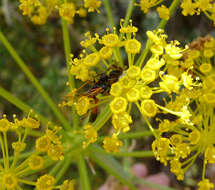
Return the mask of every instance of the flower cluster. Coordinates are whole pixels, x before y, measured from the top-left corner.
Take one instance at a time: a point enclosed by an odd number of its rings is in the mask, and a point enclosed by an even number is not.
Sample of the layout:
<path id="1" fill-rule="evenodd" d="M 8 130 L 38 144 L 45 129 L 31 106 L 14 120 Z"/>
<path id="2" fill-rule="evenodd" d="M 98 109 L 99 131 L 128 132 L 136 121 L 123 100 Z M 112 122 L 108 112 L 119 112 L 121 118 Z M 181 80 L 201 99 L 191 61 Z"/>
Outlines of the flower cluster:
<path id="1" fill-rule="evenodd" d="M 215 45 L 215 39 L 209 36 L 203 38 L 199 38 L 189 45 L 189 50 L 184 53 L 184 60 L 181 64 L 181 68 L 189 67 L 193 75 L 202 83 L 189 90 L 184 88 L 177 97 L 171 99 L 171 101 L 167 102 L 165 107 L 169 109 L 175 108 L 176 111 L 181 105 L 187 105 L 190 115 L 190 123 L 183 123 L 179 120 L 172 121 L 165 119 L 160 122 L 158 130 L 158 136 L 153 143 L 152 146 L 155 156 L 161 162 L 165 164 L 169 163 L 171 172 L 175 174 L 178 180 L 183 180 L 185 172 L 191 167 L 198 157 L 202 155 L 204 156 L 202 176 L 202 181 L 198 182 L 199 190 L 207 189 L 210 190 L 215 186 L 205 176 L 206 165 L 215 163 L 214 159 L 215 155 L 214 138 L 215 134 L 214 121 L 214 115 L 215 91 L 214 87 L 215 81 L 213 64 Z M 178 70 L 179 66 L 174 68 Z"/>
<path id="2" fill-rule="evenodd" d="M 191 15 L 191 16 L 195 14 L 199 15 L 201 12 L 205 14 L 208 18 L 214 22 L 214 26 L 215 24 L 215 5 L 214 1 L 210 0 L 195 0 L 197 1 L 189 0 L 183 0 L 181 4 L 182 12 L 182 13 L 184 16 Z"/>
<path id="3" fill-rule="evenodd" d="M 60 137 L 55 134 L 59 131 L 59 127 L 54 127 L 54 130 L 48 129 L 46 130 L 46 134 L 37 139 L 36 142 L 35 149 L 29 154 L 25 155 L 24 151 L 27 147 L 26 137 L 30 134 L 31 130 L 38 129 L 40 124 L 36 116 L 32 117 L 31 111 L 27 117 L 20 120 L 14 115 L 14 122 L 10 122 L 5 115 L 0 120 L 0 138 L 2 161 L 0 165 L 0 189 L 15 190 L 19 190 L 28 185 L 36 187 L 39 190 L 55 189 L 66 190 L 74 190 L 74 181 L 67 180 L 61 185 L 55 186 L 55 178 L 49 174 L 45 174 L 41 176 L 35 181 L 27 177 L 29 173 L 33 174 L 38 173 L 43 169 L 47 167 L 47 163 L 50 163 L 50 158 L 54 161 L 60 160 L 64 159 L 63 154 L 63 148 L 61 144 Z M 9 145 L 7 135 L 8 132 L 14 132 L 17 136 L 17 141 L 13 141 L 11 148 Z M 13 151 L 12 161 L 10 160 L 9 153 Z"/>
<path id="4" fill-rule="evenodd" d="M 99 12 L 98 8 L 102 5 L 100 0 L 84 0 L 84 3 L 63 2 L 59 0 L 47 0 L 43 1 L 37 0 L 20 0 L 20 3 L 19 8 L 22 10 L 23 14 L 28 16 L 34 24 L 36 24 L 41 25 L 46 23 L 47 18 L 51 15 L 53 11 L 58 11 L 60 16 L 65 20 L 69 22 L 69 23 L 73 23 L 75 15 L 79 15 L 81 17 L 85 17 L 87 13 L 87 9 L 89 13 L 90 12 L 94 12 L 95 11 Z"/>
<path id="5" fill-rule="evenodd" d="M 118 152 L 118 148 L 122 146 L 122 142 L 118 139 L 118 135 L 122 132 L 124 133 L 130 130 L 130 124 L 132 124 L 132 118 L 130 114 L 132 108 L 132 104 L 135 104 L 145 119 L 153 117 L 159 112 L 168 112 L 177 116 L 185 123 L 189 123 L 190 114 L 185 105 L 182 105 L 179 110 L 172 109 L 168 109 L 158 104 L 151 98 L 153 94 L 165 92 L 169 95 L 180 92 L 181 87 L 191 89 L 194 85 L 193 79 L 185 70 L 176 76 L 166 71 L 170 68 L 180 63 L 179 59 L 182 57 L 183 53 L 186 49 L 181 48 L 178 41 L 166 42 L 167 37 L 162 30 L 154 31 L 148 31 L 147 34 L 151 44 L 150 49 L 152 54 L 143 68 L 142 62 L 138 60 L 136 55 L 140 53 L 141 49 L 141 43 L 135 37 L 138 29 L 132 25 L 132 20 L 127 27 L 123 27 L 123 20 L 121 20 L 121 27 L 119 31 L 120 35 L 118 35 L 115 28 L 112 34 L 107 28 L 107 34 L 101 37 L 96 33 L 94 38 L 88 33 L 86 33 L 87 39 L 80 43 L 85 48 L 78 58 L 74 58 L 71 54 L 71 66 L 70 73 L 87 84 L 93 83 L 94 86 L 80 96 L 77 95 L 79 89 L 73 89 L 69 95 L 69 99 L 61 104 L 69 106 L 75 105 L 78 115 L 84 115 L 92 108 L 96 106 L 95 97 L 102 102 L 110 101 L 110 109 L 112 113 L 112 123 L 114 128 L 114 132 L 111 137 L 105 137 L 104 142 L 104 148 L 108 151 Z M 84 128 L 86 141 L 84 147 L 90 143 L 95 142 L 97 138 L 97 131 L 90 125 Z M 121 62 L 120 52 L 124 49 L 127 55 L 128 61 L 128 66 Z M 117 75 L 117 78 L 110 78 L 118 71 L 122 76 Z M 107 69 L 107 74 L 97 74 L 97 72 L 103 72 Z M 103 77 L 102 82 L 101 84 L 101 76 Z M 95 77 L 99 77 L 98 81 Z M 101 47 L 98 49 L 100 43 Z M 97 96 L 101 94 L 102 96 Z"/>
<path id="6" fill-rule="evenodd" d="M 138 7 L 139 5 L 141 9 L 145 14 L 148 13 L 149 9 L 156 6 L 162 2 L 163 1 L 157 0 L 141 0 L 139 4 L 137 4 Z M 164 5 L 162 4 L 161 6 L 157 7 L 157 11 L 161 19 L 169 20 L 170 14 L 169 8 L 168 8 Z"/>

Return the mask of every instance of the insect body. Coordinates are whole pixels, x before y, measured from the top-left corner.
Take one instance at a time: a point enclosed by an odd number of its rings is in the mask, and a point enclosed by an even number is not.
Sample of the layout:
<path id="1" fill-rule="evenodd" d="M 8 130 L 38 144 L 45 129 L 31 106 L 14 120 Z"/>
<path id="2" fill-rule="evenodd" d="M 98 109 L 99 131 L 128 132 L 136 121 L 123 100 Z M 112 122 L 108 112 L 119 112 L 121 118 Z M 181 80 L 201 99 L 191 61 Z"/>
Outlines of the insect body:
<path id="1" fill-rule="evenodd" d="M 66 97 L 70 103 L 67 103 L 67 105 L 71 105 L 73 104 L 80 110 L 79 115 L 83 115 L 87 112 L 88 108 L 87 109 L 83 108 L 90 103 L 85 102 L 83 103 L 82 99 L 83 100 L 90 99 L 90 102 L 95 105 L 90 107 L 91 113 L 91 119 L 90 117 L 91 122 L 95 120 L 97 115 L 97 109 L 98 111 L 97 105 L 99 102 L 99 98 L 98 100 L 97 95 L 101 94 L 105 95 L 109 95 L 110 88 L 113 83 L 117 82 L 122 73 L 122 68 L 114 66 L 109 67 L 113 70 L 106 73 L 102 73 L 96 76 L 95 80 L 91 81 L 91 80 L 85 82 L 82 86 L 77 89 L 73 90 L 73 92 L 69 93 Z M 88 86 L 87 90 L 83 92 L 79 92 L 86 86 Z"/>
<path id="2" fill-rule="evenodd" d="M 89 97 L 95 96 L 100 93 L 101 94 L 108 94 L 110 90 L 112 84 L 118 81 L 119 78 L 122 73 L 122 69 L 117 67 L 116 66 L 115 70 L 112 70 L 109 74 L 105 74 L 105 73 L 100 74 L 99 79 L 89 88 L 87 92 Z"/>

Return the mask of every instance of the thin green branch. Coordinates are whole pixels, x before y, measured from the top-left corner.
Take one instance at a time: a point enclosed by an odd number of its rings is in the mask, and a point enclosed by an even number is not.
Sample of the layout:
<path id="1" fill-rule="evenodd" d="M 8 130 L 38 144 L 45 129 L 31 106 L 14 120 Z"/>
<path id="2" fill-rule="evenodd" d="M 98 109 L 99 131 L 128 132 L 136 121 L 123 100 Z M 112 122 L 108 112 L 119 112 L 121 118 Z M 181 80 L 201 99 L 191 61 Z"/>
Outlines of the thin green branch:
<path id="1" fill-rule="evenodd" d="M 84 154 L 80 154 L 79 158 L 78 159 L 78 167 L 80 178 L 81 190 L 91 190 L 90 182 L 88 176 L 86 165 L 83 155 Z"/>
<path id="2" fill-rule="evenodd" d="M 58 108 L 47 93 L 29 69 L 24 62 L 20 57 L 12 46 L 1 31 L 0 32 L 0 40 L 5 47 L 18 65 L 26 75 L 31 82 L 42 96 L 52 110 L 53 112 L 62 124 L 64 127 L 64 128 L 69 130 L 70 128 L 70 126 L 68 122 L 64 117 Z"/>
<path id="3" fill-rule="evenodd" d="M 107 14 L 108 18 L 111 28 L 112 32 L 114 27 L 115 27 L 114 16 L 113 16 L 109 1 L 110 0 L 104 0 L 104 4 Z"/>
<path id="4" fill-rule="evenodd" d="M 63 165 L 65 161 L 66 160 L 61 160 L 63 161 L 59 161 L 49 172 L 49 175 L 55 176 L 58 171 L 60 170 Z"/>
<path id="5" fill-rule="evenodd" d="M 59 181 L 59 179 L 60 181 L 62 177 L 66 175 L 65 174 L 67 170 L 71 164 L 71 159 L 68 155 L 67 157 L 65 157 L 63 164 L 63 165 L 60 169 L 59 171 L 58 169 L 58 172 L 55 179 L 56 179 L 56 185 Z"/>
<path id="6" fill-rule="evenodd" d="M 113 32 L 115 27 L 116 27 L 114 20 L 114 18 L 111 7 L 109 1 L 110 0 L 104 0 L 104 3 L 105 9 L 107 13 L 108 20 L 110 24 L 111 28 L 112 33 Z M 119 59 L 119 64 L 122 68 L 123 64 L 121 53 L 119 47 L 116 47 L 116 54 Z"/>
<path id="7" fill-rule="evenodd" d="M 142 63 L 143 65 L 145 59 L 148 54 L 151 44 L 150 40 L 148 39 L 146 43 L 146 45 L 137 61 L 135 65 L 139 65 L 142 66 Z M 174 0 L 169 8 L 170 16 L 171 18 L 171 16 L 175 10 L 178 6 L 181 0 Z M 158 29 L 162 29 L 166 26 L 167 22 L 167 20 L 163 19 L 162 19 L 159 24 L 157 28 Z"/>
<path id="8" fill-rule="evenodd" d="M 119 139 L 136 139 L 145 137 L 153 135 L 154 134 L 150 131 L 143 131 L 139 132 L 133 132 L 121 134 L 119 135 Z"/>
<path id="9" fill-rule="evenodd" d="M 74 78 L 72 76 L 70 73 L 70 65 L 69 67 L 70 55 L 71 52 L 70 39 L 68 25 L 67 21 L 66 21 L 62 19 L 62 26 L 63 36 L 64 48 L 66 60 L 67 70 L 69 82 L 71 86 L 70 86 L 72 89 L 76 87 Z M 79 122 L 79 118 L 75 110 L 74 106 L 72 106 L 73 125 L 75 129 L 76 127 L 77 129 Z"/>
<path id="10" fill-rule="evenodd" d="M 38 116 L 40 120 L 42 123 L 47 124 L 48 122 L 48 120 L 44 117 L 38 113 L 32 108 L 26 104 L 16 97 L 14 96 L 9 92 L 0 86 L 0 96 L 2 97 L 14 105 L 21 110 L 26 113 L 29 113 L 30 110 L 34 110 L 34 111 Z"/>
<path id="11" fill-rule="evenodd" d="M 135 183 L 144 185 L 148 187 L 152 187 L 153 189 L 164 190 L 176 190 L 176 189 L 169 187 L 158 184 L 153 183 L 148 181 L 141 178 L 141 179 L 136 177 L 132 177 L 134 178 L 132 179 Z"/>
<path id="12" fill-rule="evenodd" d="M 108 153 L 117 157 L 131 157 L 142 158 L 149 157 L 153 157 L 154 155 L 152 151 L 138 151 L 130 152 L 126 152 L 122 151 L 124 152 L 110 153 Z"/>
<path id="13" fill-rule="evenodd" d="M 126 14 L 123 25 L 124 27 L 128 25 L 130 19 L 133 11 L 134 5 L 134 4 L 136 0 L 130 0 L 130 1 Z"/>
<path id="14" fill-rule="evenodd" d="M 102 111 L 96 119 L 96 120 L 93 124 L 93 125 L 96 129 L 97 130 L 98 130 L 111 118 L 112 114 L 111 109 L 110 111 L 109 103 Z"/>
<path id="15" fill-rule="evenodd" d="M 130 174 L 126 172 L 125 171 L 117 160 L 116 160 L 111 156 L 104 152 L 100 147 L 93 145 L 89 147 L 88 146 L 89 153 L 89 157 L 101 167 L 108 173 L 113 176 L 117 179 L 123 184 L 127 185 L 131 190 L 137 190 L 137 189 L 134 185 L 130 177 Z"/>

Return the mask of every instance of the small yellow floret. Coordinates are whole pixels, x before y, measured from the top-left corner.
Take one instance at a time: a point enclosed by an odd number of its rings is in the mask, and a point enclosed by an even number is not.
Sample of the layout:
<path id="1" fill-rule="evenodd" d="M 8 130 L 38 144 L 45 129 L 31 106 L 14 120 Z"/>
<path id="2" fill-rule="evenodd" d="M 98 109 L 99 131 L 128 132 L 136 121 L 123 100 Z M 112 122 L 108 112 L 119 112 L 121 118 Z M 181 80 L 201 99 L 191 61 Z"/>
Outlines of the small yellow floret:
<path id="1" fill-rule="evenodd" d="M 99 8 L 100 7 L 102 2 L 99 0 L 84 0 L 84 7 L 88 9 L 88 12 L 94 12 L 95 10 L 99 13 L 98 7 Z"/>
<path id="2" fill-rule="evenodd" d="M 148 68 L 144 68 L 141 73 L 141 78 L 144 82 L 149 83 L 155 80 L 156 78 L 156 72 L 155 71 Z"/>
<path id="3" fill-rule="evenodd" d="M 88 142 L 84 141 L 83 144 L 83 148 L 85 148 L 91 143 L 92 143 L 96 142 L 98 134 L 97 133 L 96 129 L 91 125 L 85 125 L 84 128 L 84 132 L 85 138 L 87 141 Z"/>
<path id="4" fill-rule="evenodd" d="M 70 23 L 73 23 L 73 20 L 76 12 L 75 8 L 75 4 L 73 3 L 63 3 L 59 9 L 59 15 L 64 19 Z"/>
<path id="5" fill-rule="evenodd" d="M 127 76 L 124 76 L 119 82 L 122 86 L 123 88 L 127 89 L 131 88 L 135 85 L 136 81 L 137 80 L 133 80 Z"/>
<path id="6" fill-rule="evenodd" d="M 90 104 L 90 99 L 86 96 L 81 96 L 78 100 L 76 104 L 75 105 L 78 115 L 81 115 L 79 116 L 86 114 L 89 108 Z"/>
<path id="7" fill-rule="evenodd" d="M 203 95 L 203 99 L 204 99 L 206 103 L 213 104 L 215 103 L 215 94 L 213 93 L 208 92 L 210 93 L 206 93 Z"/>
<path id="8" fill-rule="evenodd" d="M 30 157 L 28 162 L 29 166 L 32 170 L 38 170 L 43 167 L 44 162 L 43 157 L 36 155 L 34 155 Z"/>
<path id="9" fill-rule="evenodd" d="M 36 150 L 40 152 L 44 152 L 48 151 L 49 147 L 51 143 L 50 137 L 49 139 L 47 136 L 41 136 L 43 137 L 39 137 L 36 141 Z"/>
<path id="10" fill-rule="evenodd" d="M 203 73 L 205 74 L 210 72 L 212 69 L 212 65 L 209 63 L 204 63 L 200 65 L 199 70 Z"/>
<path id="11" fill-rule="evenodd" d="M 151 88 L 147 86 L 142 86 L 140 89 L 140 97 L 143 99 L 149 99 L 153 93 Z"/>
<path id="12" fill-rule="evenodd" d="M 0 178 L 2 178 L 2 182 L 0 183 L 2 183 L 0 186 L 3 185 L 3 189 L 12 190 L 17 188 L 18 184 L 18 180 L 16 176 L 12 173 L 4 173 L 2 177 Z"/>
<path id="13" fill-rule="evenodd" d="M 162 5 L 160 6 L 162 7 L 158 7 L 157 10 L 158 13 L 161 19 L 169 20 L 170 14 L 169 10 L 166 6 Z"/>
<path id="14" fill-rule="evenodd" d="M 123 112 L 119 114 L 114 114 L 112 118 L 112 123 L 114 127 L 117 131 L 118 132 L 123 131 L 121 132 L 126 132 L 130 130 L 130 128 L 129 124 L 132 123 L 132 119 L 130 115 L 126 112 Z"/>
<path id="15" fill-rule="evenodd" d="M 122 92 L 123 89 L 121 84 L 119 82 L 115 82 L 117 83 L 112 84 L 110 91 L 110 95 L 115 96 L 120 96 Z"/>
<path id="16" fill-rule="evenodd" d="M 61 186 L 60 185 L 60 190 L 74 190 L 75 186 L 74 188 L 75 184 L 75 181 L 73 180 L 65 180 Z"/>
<path id="17" fill-rule="evenodd" d="M 104 148 L 107 152 L 118 152 L 119 147 L 122 147 L 123 143 L 122 145 L 122 141 L 119 140 L 116 135 L 111 136 L 113 137 L 105 137 L 104 142 L 103 140 Z"/>
<path id="18" fill-rule="evenodd" d="M 136 88 L 131 88 L 126 94 L 127 100 L 130 102 L 134 102 L 138 101 L 139 97 L 140 99 L 140 94 L 138 89 Z"/>
<path id="19" fill-rule="evenodd" d="M 125 44 L 125 49 L 127 53 L 136 54 L 140 52 L 141 48 L 141 43 L 135 39 L 129 39 L 131 40 L 127 40 Z"/>
<path id="20" fill-rule="evenodd" d="M 133 66 L 129 67 L 129 68 L 126 72 L 127 76 L 132 79 L 136 79 L 140 74 L 141 70 L 140 67 L 136 66 Z"/>
<path id="21" fill-rule="evenodd" d="M 100 57 L 98 52 L 94 52 L 96 53 L 92 53 L 86 56 L 85 60 L 84 58 L 84 63 L 88 66 L 93 66 L 98 65 L 96 64 L 100 61 Z"/>
<path id="22" fill-rule="evenodd" d="M 197 189 L 200 190 L 210 190 L 214 188 L 214 184 L 212 183 L 210 183 L 209 179 L 205 179 L 201 181 L 198 183 L 199 188 Z"/>
<path id="23" fill-rule="evenodd" d="M 145 101 L 144 99 L 141 103 L 141 113 L 146 116 L 148 117 L 152 117 L 156 115 L 157 111 L 157 107 L 155 102 L 153 101 L 155 100 L 147 99 Z"/>
<path id="24" fill-rule="evenodd" d="M 108 34 L 103 36 L 101 41 L 100 42 L 106 46 L 109 47 L 116 47 L 119 43 L 120 41 L 118 35 L 114 34 Z"/>
<path id="25" fill-rule="evenodd" d="M 37 190 L 52 190 L 54 186 L 55 182 L 55 178 L 52 176 L 47 174 L 45 175 L 44 175 L 37 179 L 36 186 Z"/>
<path id="26" fill-rule="evenodd" d="M 120 114 L 118 113 L 124 112 L 126 111 L 127 105 L 128 104 L 126 99 L 122 97 L 115 97 L 113 101 L 110 103 L 110 107 L 111 111 L 115 114 Z"/>
<path id="27" fill-rule="evenodd" d="M 107 59 L 111 57 L 113 53 L 113 52 L 112 48 L 108 47 L 104 47 L 102 48 L 101 48 L 99 52 L 101 57 L 104 59 Z"/>

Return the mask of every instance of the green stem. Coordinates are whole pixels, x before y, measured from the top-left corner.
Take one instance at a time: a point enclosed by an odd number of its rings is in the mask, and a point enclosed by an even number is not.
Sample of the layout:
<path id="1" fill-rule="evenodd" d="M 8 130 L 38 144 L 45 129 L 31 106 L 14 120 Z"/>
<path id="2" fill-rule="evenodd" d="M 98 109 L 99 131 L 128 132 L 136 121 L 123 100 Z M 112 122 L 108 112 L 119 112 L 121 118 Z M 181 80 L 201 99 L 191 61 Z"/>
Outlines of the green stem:
<path id="1" fill-rule="evenodd" d="M 108 153 L 117 157 L 134 157 L 138 158 L 149 157 L 153 157 L 154 155 L 155 154 L 151 151 L 138 151 L 130 152 L 126 152 L 122 151 L 124 152 L 110 153 Z"/>
<path id="2" fill-rule="evenodd" d="M 63 160 L 59 162 L 49 171 L 49 175 L 55 176 L 56 174 L 61 168 L 64 163 L 65 160 Z"/>
<path id="3" fill-rule="evenodd" d="M 63 34 L 64 48 L 66 60 L 67 68 L 68 77 L 69 81 L 70 84 L 72 89 L 75 88 L 75 81 L 71 74 L 70 73 L 70 68 L 69 64 L 70 60 L 70 55 L 71 51 L 70 40 L 69 34 L 68 25 L 67 21 L 66 21 L 62 19 L 62 28 Z M 78 128 L 79 118 L 75 110 L 74 106 L 72 106 L 72 110 L 73 122 L 74 128 Z"/>
<path id="4" fill-rule="evenodd" d="M 176 190 L 176 189 L 169 187 L 158 184 L 153 183 L 148 181 L 141 178 L 133 177 L 133 180 L 135 183 L 144 185 L 148 187 L 152 187 L 153 189 L 162 190 Z"/>
<path id="5" fill-rule="evenodd" d="M 134 186 L 129 174 L 123 170 L 123 169 L 120 163 L 111 156 L 104 151 L 104 150 L 97 146 L 93 145 L 92 145 L 88 147 L 89 153 L 89 157 L 101 167 L 107 172 L 111 175 L 115 177 L 117 179 L 123 184 L 127 185 L 130 189 L 131 190 L 136 190 L 138 189 Z"/>
<path id="6" fill-rule="evenodd" d="M 33 110 L 33 108 L 32 108 L 26 104 L 16 97 L 14 96 L 9 92 L 0 86 L 0 96 L 1 96 L 8 101 L 24 112 L 29 113 L 30 110 Z M 35 112 L 38 116 L 42 123 L 47 124 L 48 122 L 48 120 L 47 119 L 36 112 Z"/>
<path id="7" fill-rule="evenodd" d="M 113 30 L 113 29 L 115 26 L 114 18 L 112 12 L 110 5 L 109 0 L 104 0 L 104 4 L 107 14 L 108 18 L 111 28 L 112 32 Z"/>
<path id="8" fill-rule="evenodd" d="M 144 131 L 142 132 L 137 132 L 127 133 L 121 134 L 119 135 L 119 139 L 136 139 L 145 137 L 153 135 L 154 134 L 150 131 Z"/>
<path id="9" fill-rule="evenodd" d="M 84 190 L 91 190 L 90 182 L 88 176 L 87 170 L 85 162 L 83 155 L 84 154 L 80 154 L 79 158 L 78 159 L 78 167 L 80 178 L 81 189 Z"/>
<path id="10" fill-rule="evenodd" d="M 65 174 L 67 170 L 71 164 L 71 159 L 68 155 L 68 157 L 66 157 L 63 163 L 63 165 L 60 169 L 59 171 L 58 169 L 58 175 L 57 173 L 55 180 L 56 178 L 56 185 L 62 177 L 66 175 Z"/>
<path id="11" fill-rule="evenodd" d="M 114 17 L 112 13 L 112 10 L 110 6 L 109 0 L 104 0 L 104 4 L 107 14 L 109 22 L 111 27 L 111 31 L 113 32 L 115 27 Z M 123 67 L 123 63 L 122 58 L 119 47 L 116 47 L 116 54 L 119 59 L 119 64 L 122 68 Z"/>
<path id="12" fill-rule="evenodd" d="M 138 65 L 142 66 L 142 63 L 143 65 L 145 59 L 148 54 L 151 44 L 150 40 L 148 39 L 146 43 L 146 45 L 141 54 L 136 63 L 136 65 Z M 174 0 L 169 8 L 170 16 L 170 18 L 172 14 L 179 4 L 181 0 Z M 158 29 L 163 29 L 166 25 L 167 24 L 167 20 L 163 19 L 162 19 L 159 24 L 157 28 Z"/>
<path id="13" fill-rule="evenodd" d="M 107 105 L 106 106 L 99 115 L 96 120 L 93 124 L 93 125 L 96 129 L 97 130 L 98 130 L 109 120 L 112 115 L 112 113 L 110 109 L 109 104 Z"/>
<path id="14" fill-rule="evenodd" d="M 123 25 L 125 27 L 128 25 L 129 21 L 129 20 L 131 17 L 133 11 L 135 0 L 130 0 L 130 2 L 126 12 L 126 14 Z"/>
<path id="15" fill-rule="evenodd" d="M 20 57 L 15 50 L 11 45 L 2 32 L 0 30 L 0 40 L 5 47 L 18 65 L 26 75 L 31 82 L 35 87 L 39 93 L 43 96 L 44 99 L 52 110 L 53 112 L 65 128 L 65 129 L 69 130 L 70 128 L 70 126 L 68 122 L 64 117 L 58 108 L 50 97 L 32 73 L 21 58 Z"/>

